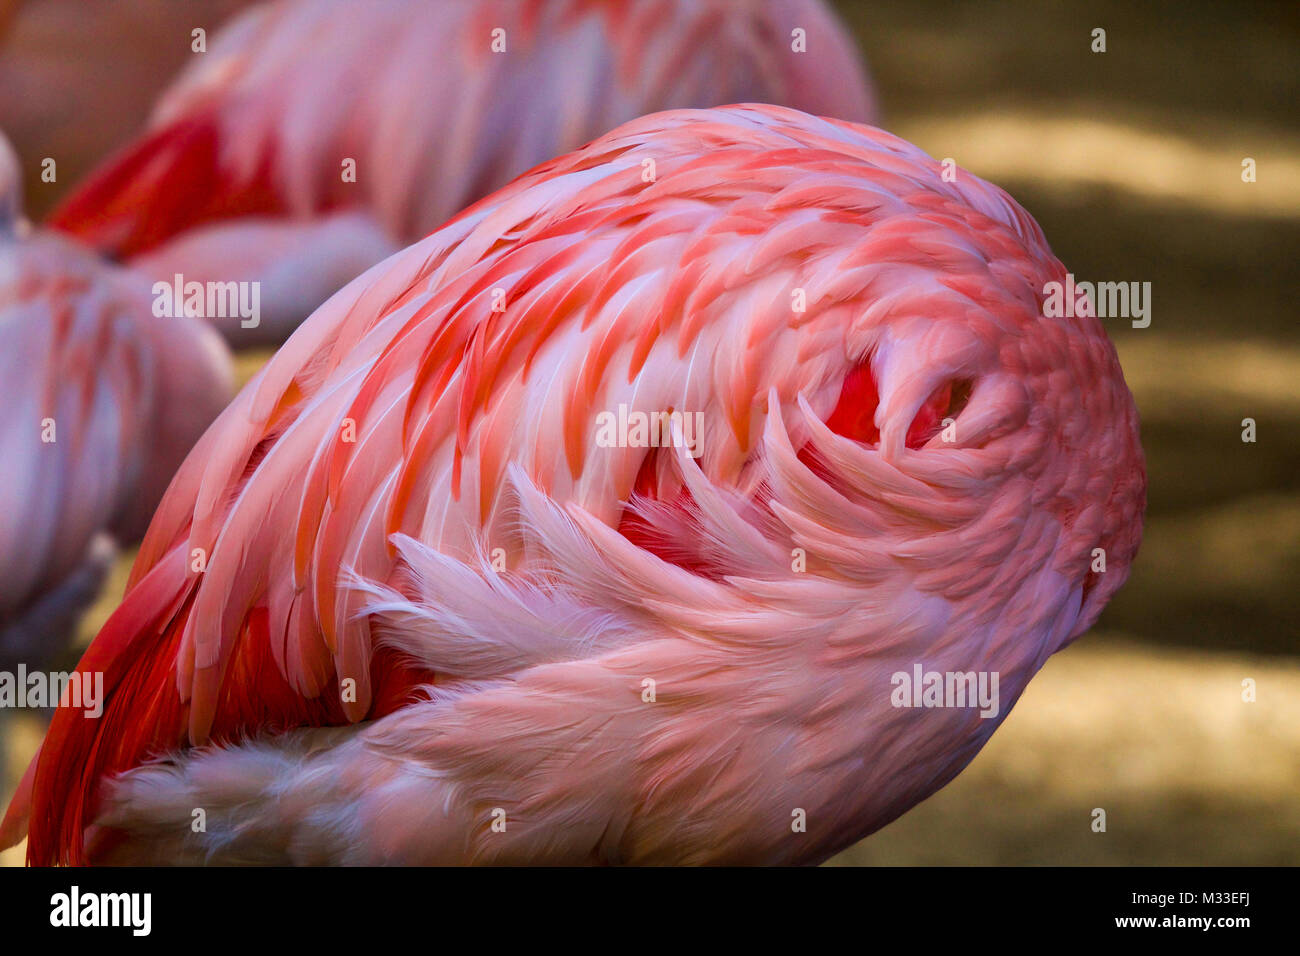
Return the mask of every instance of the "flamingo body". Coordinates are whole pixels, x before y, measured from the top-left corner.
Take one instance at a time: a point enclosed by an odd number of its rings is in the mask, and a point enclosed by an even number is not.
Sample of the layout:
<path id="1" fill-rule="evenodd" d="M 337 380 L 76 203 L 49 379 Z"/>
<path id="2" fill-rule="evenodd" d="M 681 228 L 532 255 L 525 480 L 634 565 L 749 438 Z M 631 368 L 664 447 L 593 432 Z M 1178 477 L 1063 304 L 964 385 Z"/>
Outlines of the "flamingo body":
<path id="1" fill-rule="evenodd" d="M 1043 285 L 1066 276 L 1034 221 L 1004 192 L 963 171 L 947 183 L 936 160 L 878 129 L 753 105 L 646 116 L 533 170 L 349 284 L 307 321 L 214 424 L 181 468 L 144 541 L 125 600 L 79 665 L 104 674 L 109 699 L 99 721 L 61 708 L 4 825 L 10 842 L 29 827 L 31 861 L 800 863 L 818 861 L 880 827 L 948 781 L 977 753 L 1044 659 L 1088 628 L 1125 577 L 1139 542 L 1145 483 L 1135 410 L 1113 350 L 1096 318 L 1044 318 Z M 919 664 L 927 670 L 998 673 L 1003 705 L 991 720 L 972 707 L 895 707 L 891 677 Z M 700 414 L 695 444 L 598 441 L 600 421 L 617 410 Z M 207 832 L 191 830 L 193 807 L 206 808 Z M 1096 547 L 1107 551 L 1106 573 L 1090 571 Z"/>
<path id="2" fill-rule="evenodd" d="M 95 173 L 53 213 L 51 224 L 168 282 L 174 269 L 197 281 L 225 280 L 230 256 L 258 257 L 272 280 L 300 287 L 309 307 L 278 301 L 259 332 L 218 323 L 232 344 L 279 341 L 346 280 L 525 170 L 641 114 L 678 107 L 705 107 L 740 101 L 769 101 L 856 121 L 869 121 L 874 113 L 870 90 L 852 43 L 821 0 L 442 0 L 376 0 L 357 18 L 350 0 L 280 0 L 250 9 L 228 24 L 160 100 L 147 134 Z M 250 236 L 245 221 L 290 220 L 301 237 L 326 214 L 342 208 L 371 218 L 352 234 L 337 230 L 309 256 L 294 257 L 272 239 Z M 803 30 L 806 52 L 795 52 L 794 30 Z M 376 231 L 390 240 L 388 248 L 376 248 Z M 189 241 L 196 229 L 203 229 L 203 243 Z"/>
<path id="3" fill-rule="evenodd" d="M 81 611 L 94 597 L 116 543 L 136 541 L 143 533 L 173 473 L 200 434 L 224 406 L 233 389 L 228 353 L 212 329 L 187 318 L 155 317 L 149 286 L 136 275 L 108 266 L 79 246 L 52 234 L 30 230 L 21 218 L 16 158 L 0 138 L 0 398 L 7 418 L 0 442 L 5 479 L 0 486 L 0 663 L 41 666 L 62 648 Z"/>

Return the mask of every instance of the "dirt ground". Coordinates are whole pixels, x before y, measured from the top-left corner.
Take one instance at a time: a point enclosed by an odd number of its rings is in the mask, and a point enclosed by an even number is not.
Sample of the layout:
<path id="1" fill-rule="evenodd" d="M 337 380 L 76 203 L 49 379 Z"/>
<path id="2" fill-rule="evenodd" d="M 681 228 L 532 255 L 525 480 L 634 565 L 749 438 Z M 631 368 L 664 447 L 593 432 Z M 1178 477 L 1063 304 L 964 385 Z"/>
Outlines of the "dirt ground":
<path id="1" fill-rule="evenodd" d="M 954 5 L 911 1 L 837 4 L 862 44 L 879 88 L 886 128 L 1004 187 L 1038 219 L 1057 254 L 1080 279 L 1152 282 L 1151 327 L 1108 321 L 1141 413 L 1150 482 L 1146 536 L 1132 578 L 1091 634 L 1049 661 L 992 741 L 953 784 L 877 834 L 835 858 L 834 864 L 1300 864 L 1300 405 L 1300 336 L 1295 299 L 1295 256 L 1300 244 L 1299 18 L 1284 5 L 1101 2 Z M 19 770 L 39 736 L 33 722 L 11 721 L 9 760 Z M 109 614 L 125 579 L 125 563 L 86 628 L 87 636 Z M 1091 53 L 1091 32 L 1106 29 L 1107 52 Z M 1256 420 L 1259 440 L 1244 444 L 1241 421 Z M 1242 160 L 1257 163 L 1257 183 L 1242 182 Z M 1094 809 L 1106 810 L 1107 832 L 1093 832 Z M 1245 679 L 1255 681 L 1256 701 L 1242 701 Z M 245 358 L 245 375 L 262 359 Z"/>

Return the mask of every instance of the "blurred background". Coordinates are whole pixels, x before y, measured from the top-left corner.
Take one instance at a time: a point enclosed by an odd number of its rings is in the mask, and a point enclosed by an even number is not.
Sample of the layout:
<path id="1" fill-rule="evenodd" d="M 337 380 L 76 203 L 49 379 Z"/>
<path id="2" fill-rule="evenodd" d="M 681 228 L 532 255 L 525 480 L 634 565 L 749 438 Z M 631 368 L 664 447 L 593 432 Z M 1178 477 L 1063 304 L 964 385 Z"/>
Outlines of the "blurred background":
<path id="1" fill-rule="evenodd" d="M 889 130 L 1007 189 L 1037 218 L 1057 254 L 1079 280 L 1151 282 L 1151 327 L 1106 320 L 1139 407 L 1150 481 L 1147 531 L 1132 577 L 1093 631 L 1049 661 L 988 746 L 953 784 L 868 840 L 835 858 L 836 864 L 1300 864 L 1300 383 L 1295 257 L 1300 244 L 1300 16 L 1295 5 L 1100 2 L 955 4 L 908 1 L 836 4 L 867 57 Z M 59 155 L 58 184 L 40 184 L 37 164 L 28 162 L 28 210 L 38 219 L 82 173 L 142 127 L 154 95 L 190 56 L 185 38 L 195 23 L 216 26 L 240 0 L 138 0 L 90 5 L 76 0 L 0 1 L 0 123 L 23 157 Z M 7 758 L 19 774 L 41 735 L 38 722 L 14 720 Z M 82 629 L 87 642 L 121 597 L 129 555 Z M 240 355 L 242 377 L 250 376 L 269 353 Z M 1242 419 L 1257 421 L 1258 441 L 1242 442 Z M 1257 183 L 1242 182 L 1242 160 L 1257 163 Z M 1106 810 L 1106 833 L 1092 832 L 1093 809 Z M 1106 30 L 1106 53 L 1091 52 L 1096 28 Z M 1256 701 L 1242 701 L 1242 681 L 1254 681 Z"/>

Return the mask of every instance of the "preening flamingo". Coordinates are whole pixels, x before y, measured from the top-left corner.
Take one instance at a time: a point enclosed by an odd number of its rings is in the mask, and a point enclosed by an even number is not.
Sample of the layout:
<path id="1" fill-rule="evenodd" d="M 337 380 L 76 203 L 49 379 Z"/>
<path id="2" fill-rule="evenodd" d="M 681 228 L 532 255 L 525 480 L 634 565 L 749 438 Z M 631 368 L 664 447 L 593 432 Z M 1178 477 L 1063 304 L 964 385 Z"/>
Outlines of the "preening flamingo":
<path id="1" fill-rule="evenodd" d="M 660 110 L 748 101 L 772 102 L 855 121 L 872 121 L 874 102 L 853 42 L 821 0 L 376 0 L 358 18 L 351 0 L 279 0 L 245 11 L 218 34 L 159 102 L 147 134 L 91 176 L 53 215 L 50 222 L 161 280 L 261 281 L 263 323 L 255 328 L 217 322 L 233 345 L 279 342 L 326 297 L 371 264 L 433 230 L 450 216 L 532 166 L 576 147 L 634 117 Z"/>
<path id="2" fill-rule="evenodd" d="M 105 674 L 105 716 L 60 708 L 3 826 L 5 843 L 29 833 L 30 861 L 363 863 L 814 863 L 870 833 L 945 784 L 975 755 L 1046 657 L 1086 630 L 1125 578 L 1138 545 L 1146 485 L 1135 411 L 1114 351 L 1096 318 L 1044 318 L 1043 284 L 1066 277 L 1035 222 L 1008 195 L 964 171 L 945 183 L 941 165 L 910 144 L 873 128 L 755 104 L 645 116 L 528 173 L 335 294 L 242 391 L 183 464 L 143 543 L 126 598 L 79 665 Z M 926 671 L 998 673 L 1001 711 L 983 720 L 974 706 L 894 707 L 892 674 Z M 597 440 L 603 414 L 678 412 L 659 443 Z M 703 426 L 688 444 L 682 423 L 697 412 Z"/>
<path id="3" fill-rule="evenodd" d="M 0 669 L 9 670 L 20 661 L 36 669 L 60 651 L 84 607 L 94 598 L 116 542 L 139 539 L 177 466 L 234 393 L 227 349 L 213 330 L 197 320 L 154 316 L 150 286 L 138 276 L 108 265 L 67 239 L 31 229 L 21 216 L 19 165 L 6 140 L 0 136 L 0 402 L 6 418 L 0 441 Z"/>

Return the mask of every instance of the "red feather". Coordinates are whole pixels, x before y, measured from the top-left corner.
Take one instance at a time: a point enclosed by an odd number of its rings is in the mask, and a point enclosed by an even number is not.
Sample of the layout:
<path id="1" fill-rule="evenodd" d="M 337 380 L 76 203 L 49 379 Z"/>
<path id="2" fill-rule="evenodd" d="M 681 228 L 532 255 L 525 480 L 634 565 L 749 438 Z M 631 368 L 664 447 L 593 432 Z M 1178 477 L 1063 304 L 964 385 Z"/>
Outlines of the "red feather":
<path id="1" fill-rule="evenodd" d="M 215 109 L 171 123 L 116 155 L 95 173 L 51 214 L 49 225 L 77 237 L 105 253 L 123 260 L 153 248 L 187 229 L 222 219 L 251 215 L 278 215 L 286 211 L 272 180 L 273 156 L 268 149 L 251 175 L 240 178 L 221 166 L 221 131 Z"/>

